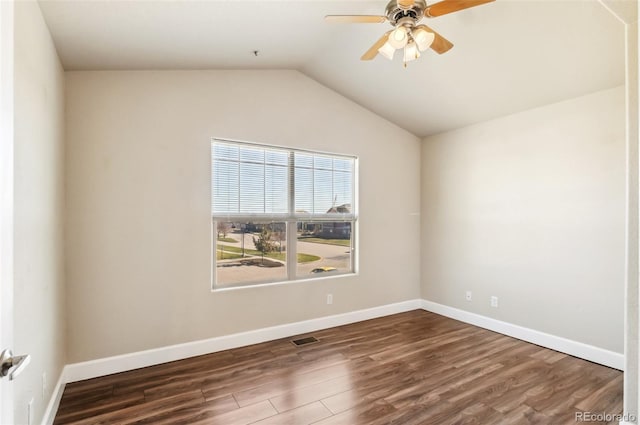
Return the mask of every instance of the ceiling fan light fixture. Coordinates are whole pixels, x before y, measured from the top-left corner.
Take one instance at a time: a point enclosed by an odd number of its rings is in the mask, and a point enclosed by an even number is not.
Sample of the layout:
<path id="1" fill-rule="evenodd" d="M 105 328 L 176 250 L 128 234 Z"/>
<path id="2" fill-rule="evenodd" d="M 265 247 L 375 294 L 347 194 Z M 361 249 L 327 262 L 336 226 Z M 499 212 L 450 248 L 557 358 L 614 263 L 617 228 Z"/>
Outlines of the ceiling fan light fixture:
<path id="1" fill-rule="evenodd" d="M 408 31 L 406 27 L 402 26 L 398 26 L 397 28 L 392 31 L 389 35 L 388 39 L 388 43 L 395 49 L 400 49 L 407 45 L 408 39 Z"/>
<path id="2" fill-rule="evenodd" d="M 325 20 L 329 22 L 362 23 L 381 23 L 387 21 L 393 28 L 385 33 L 362 55 L 361 60 L 366 61 L 372 60 L 377 54 L 381 54 L 392 61 L 394 54 L 390 49 L 403 49 L 405 60 L 404 65 L 418 58 L 422 52 L 430 48 L 440 55 L 448 51 L 454 46 L 451 42 L 427 26 L 419 23 L 423 18 L 432 18 L 456 12 L 495 1 L 496 0 L 434 0 L 436 3 L 430 4 L 431 0 L 388 0 L 384 15 L 325 15 Z"/>
<path id="3" fill-rule="evenodd" d="M 415 42 L 410 42 L 405 46 L 404 51 L 404 63 L 406 63 L 417 59 L 420 55 L 420 53 Z"/>
<path id="4" fill-rule="evenodd" d="M 395 53 L 396 49 L 387 41 L 388 42 L 385 42 L 383 46 L 378 49 L 378 52 L 383 56 L 389 60 L 393 60 L 393 57 Z"/>
<path id="5" fill-rule="evenodd" d="M 411 35 L 417 46 L 420 52 L 427 50 L 431 46 L 435 39 L 435 34 L 424 30 L 419 28 L 413 31 Z"/>

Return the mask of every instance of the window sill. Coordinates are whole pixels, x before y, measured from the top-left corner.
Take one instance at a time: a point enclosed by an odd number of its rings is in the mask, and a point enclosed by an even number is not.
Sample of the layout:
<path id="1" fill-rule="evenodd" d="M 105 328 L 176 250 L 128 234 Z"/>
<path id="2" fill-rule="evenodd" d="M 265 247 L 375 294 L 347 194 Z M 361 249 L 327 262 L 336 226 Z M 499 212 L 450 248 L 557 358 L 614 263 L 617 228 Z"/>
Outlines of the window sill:
<path id="1" fill-rule="evenodd" d="M 241 290 L 256 288 L 261 288 L 302 283 L 315 282 L 336 279 L 359 276 L 359 273 L 354 273 L 334 274 L 330 276 L 321 276 L 306 278 L 302 278 L 294 280 L 290 280 L 274 282 L 270 282 L 250 283 L 241 285 L 225 287 L 213 287 L 210 292 L 214 293 Z"/>

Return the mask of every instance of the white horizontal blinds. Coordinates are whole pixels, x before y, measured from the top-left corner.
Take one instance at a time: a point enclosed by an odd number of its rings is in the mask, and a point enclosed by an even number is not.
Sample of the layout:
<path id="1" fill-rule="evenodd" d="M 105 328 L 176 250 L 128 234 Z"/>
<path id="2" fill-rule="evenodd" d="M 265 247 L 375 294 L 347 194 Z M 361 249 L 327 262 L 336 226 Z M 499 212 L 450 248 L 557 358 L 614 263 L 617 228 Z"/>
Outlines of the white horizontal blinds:
<path id="1" fill-rule="evenodd" d="M 355 158 L 288 149 L 217 140 L 212 141 L 212 213 L 215 218 L 245 217 L 270 218 L 287 217 L 308 220 L 348 221 L 356 219 L 354 202 L 355 170 Z"/>
<path id="2" fill-rule="evenodd" d="M 324 218 L 349 220 L 354 218 L 354 172 L 355 160 L 351 158 L 326 155 L 303 152 L 294 152 L 295 203 L 295 217 L 307 219 L 311 218 L 316 219 Z"/>
<path id="3" fill-rule="evenodd" d="M 212 151 L 212 212 L 215 217 L 246 216 L 267 216 L 286 215 L 288 211 L 288 165 L 289 151 L 281 149 L 225 142 L 214 141 Z"/>
<path id="4" fill-rule="evenodd" d="M 213 143 L 212 148 L 212 209 L 213 215 L 239 211 L 239 150 L 237 147 L 219 143 Z"/>

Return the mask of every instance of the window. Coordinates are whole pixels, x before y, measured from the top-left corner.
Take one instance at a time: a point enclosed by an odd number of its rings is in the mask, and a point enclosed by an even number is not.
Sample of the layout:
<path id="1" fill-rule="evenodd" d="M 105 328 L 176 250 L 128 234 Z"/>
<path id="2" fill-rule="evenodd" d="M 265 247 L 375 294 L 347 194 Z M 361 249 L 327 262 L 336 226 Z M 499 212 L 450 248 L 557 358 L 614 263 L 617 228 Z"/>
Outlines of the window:
<path id="1" fill-rule="evenodd" d="M 356 182 L 356 157 L 213 139 L 212 144 L 212 215 L 214 234 L 214 288 L 222 288 L 288 281 L 355 273 L 354 243 L 357 215 L 355 194 Z"/>

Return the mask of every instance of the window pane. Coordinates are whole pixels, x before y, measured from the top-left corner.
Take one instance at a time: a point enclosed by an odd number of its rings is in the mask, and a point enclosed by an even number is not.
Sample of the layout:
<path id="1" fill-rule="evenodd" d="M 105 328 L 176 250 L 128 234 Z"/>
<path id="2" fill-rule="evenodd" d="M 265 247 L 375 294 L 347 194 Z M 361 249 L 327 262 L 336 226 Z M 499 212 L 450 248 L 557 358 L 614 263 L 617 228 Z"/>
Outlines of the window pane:
<path id="1" fill-rule="evenodd" d="M 313 170 L 306 168 L 295 168 L 295 195 L 296 213 L 302 213 L 311 214 L 313 211 Z"/>
<path id="2" fill-rule="evenodd" d="M 298 167 L 303 167 L 312 168 L 313 166 L 313 155 L 304 153 L 296 152 L 295 155 L 295 166 Z"/>
<path id="3" fill-rule="evenodd" d="M 214 142 L 212 153 L 212 210 L 214 215 L 222 216 L 231 214 L 252 215 L 286 214 L 288 210 L 289 189 L 288 182 L 288 165 L 289 152 L 285 150 L 255 146 L 234 146 L 227 143 Z"/>
<path id="4" fill-rule="evenodd" d="M 229 213 L 238 212 L 239 208 L 239 172 L 238 163 L 221 160 L 214 160 L 213 169 L 213 180 L 212 184 L 213 190 L 213 213 Z"/>
<path id="5" fill-rule="evenodd" d="M 260 148 L 246 147 L 244 146 L 240 148 L 240 161 L 254 162 L 263 163 L 265 159 L 264 149 Z"/>
<path id="6" fill-rule="evenodd" d="M 357 215 L 354 206 L 355 158 L 254 144 L 238 143 L 214 139 L 212 143 L 212 211 L 216 235 L 213 245 L 216 257 L 214 280 L 216 289 L 348 273 L 353 273 L 353 231 Z M 296 242 L 287 248 L 287 231 L 296 233 Z M 287 268 L 287 260 L 292 264 Z"/>
<path id="7" fill-rule="evenodd" d="M 298 221 L 297 226 L 297 253 L 298 258 L 297 269 L 297 278 L 305 278 L 349 273 L 353 273 L 352 261 L 353 222 L 310 222 Z"/>
<path id="8" fill-rule="evenodd" d="M 246 222 L 238 223 L 218 221 L 215 225 L 216 231 L 216 241 L 214 241 L 216 256 L 216 288 L 222 288 L 240 286 L 253 283 L 287 281 L 286 254 L 286 224 L 282 222 Z"/>
<path id="9" fill-rule="evenodd" d="M 288 152 L 270 150 L 266 150 L 266 162 L 269 164 L 288 166 L 288 160 L 289 156 Z"/>
<path id="10" fill-rule="evenodd" d="M 240 163 L 240 212 L 245 213 L 260 213 L 264 212 L 264 199 L 263 195 L 264 189 L 264 167 L 262 164 L 248 163 Z"/>
<path id="11" fill-rule="evenodd" d="M 288 200 L 286 196 L 282 196 L 282 194 L 287 192 L 288 185 L 287 172 L 287 168 L 283 166 L 268 165 L 265 169 L 265 213 L 287 213 L 288 209 Z"/>
<path id="12" fill-rule="evenodd" d="M 314 169 L 314 207 L 312 212 L 315 214 L 323 214 L 329 212 L 333 205 L 332 172 L 330 171 L 319 169 Z"/>
<path id="13" fill-rule="evenodd" d="M 239 148 L 236 146 L 220 143 L 216 143 L 214 146 L 214 158 L 220 159 L 224 159 L 239 160 Z"/>
<path id="14" fill-rule="evenodd" d="M 353 191 L 352 182 L 352 175 L 349 173 L 336 171 L 333 176 L 334 177 L 333 186 L 335 204 L 336 206 L 347 205 L 351 206 L 352 202 Z"/>
<path id="15" fill-rule="evenodd" d="M 352 169 L 353 161 L 349 159 L 334 158 L 334 169 L 336 170 L 352 172 Z"/>
<path id="16" fill-rule="evenodd" d="M 315 156 L 314 159 L 314 168 L 319 169 L 332 170 L 333 168 L 333 163 L 332 158 L 328 157 L 320 156 Z"/>
<path id="17" fill-rule="evenodd" d="M 306 214 L 314 215 L 337 214 L 352 214 L 353 197 L 354 159 L 332 157 L 325 155 L 304 154 L 295 152 L 295 213 L 299 216 Z"/>

